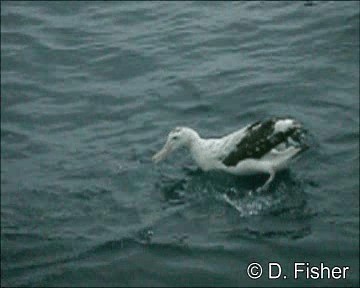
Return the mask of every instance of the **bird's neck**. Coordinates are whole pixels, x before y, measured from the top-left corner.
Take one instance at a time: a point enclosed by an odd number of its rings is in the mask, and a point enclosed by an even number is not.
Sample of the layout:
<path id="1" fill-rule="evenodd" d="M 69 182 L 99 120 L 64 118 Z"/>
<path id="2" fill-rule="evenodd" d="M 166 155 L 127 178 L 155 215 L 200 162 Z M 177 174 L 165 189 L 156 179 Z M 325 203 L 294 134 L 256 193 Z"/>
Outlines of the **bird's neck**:
<path id="1" fill-rule="evenodd" d="M 206 139 L 202 139 L 194 130 L 195 133 L 191 136 L 191 140 L 189 142 L 188 147 L 190 151 L 191 155 L 193 159 L 197 164 L 199 166 L 204 170 L 207 170 L 206 165 L 206 156 L 205 158 L 206 153 L 206 149 L 207 145 L 206 146 L 207 141 Z"/>
<path id="2" fill-rule="evenodd" d="M 192 130 L 193 129 L 187 128 L 189 129 L 187 133 L 187 138 L 188 138 L 186 142 L 187 142 L 187 146 L 192 153 L 192 150 L 200 145 L 201 145 L 202 140 L 203 140 L 196 131 Z"/>

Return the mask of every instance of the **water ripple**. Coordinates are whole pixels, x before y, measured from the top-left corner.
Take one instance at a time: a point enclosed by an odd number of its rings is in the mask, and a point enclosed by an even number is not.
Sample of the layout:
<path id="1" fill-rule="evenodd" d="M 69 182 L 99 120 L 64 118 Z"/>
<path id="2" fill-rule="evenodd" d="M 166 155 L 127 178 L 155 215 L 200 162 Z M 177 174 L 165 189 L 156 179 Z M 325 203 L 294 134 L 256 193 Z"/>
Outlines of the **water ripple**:
<path id="1" fill-rule="evenodd" d="M 128 2 L 5 2 L 1 3 L 1 207 L 2 286 L 161 286 L 246 286 L 254 285 L 238 275 L 250 260 L 268 262 L 271 258 L 293 263 L 301 250 L 309 262 L 339 265 L 339 259 L 357 271 L 356 254 L 358 250 L 358 204 L 359 46 L 359 2 L 302 1 L 298 2 Z M 278 174 L 269 192 L 261 195 L 248 194 L 266 180 L 266 176 L 240 177 L 198 170 L 186 151 L 179 151 L 155 167 L 150 158 L 164 143 L 167 133 L 175 126 L 183 125 L 192 127 L 205 137 L 218 137 L 238 129 L 251 122 L 278 115 L 290 115 L 300 120 L 309 131 L 310 151 L 286 172 Z M 357 274 L 350 274 L 343 286 L 359 286 Z M 289 286 L 307 285 L 328 286 L 327 282 L 290 282 Z M 223 195 L 228 195 L 234 206 L 224 202 Z"/>

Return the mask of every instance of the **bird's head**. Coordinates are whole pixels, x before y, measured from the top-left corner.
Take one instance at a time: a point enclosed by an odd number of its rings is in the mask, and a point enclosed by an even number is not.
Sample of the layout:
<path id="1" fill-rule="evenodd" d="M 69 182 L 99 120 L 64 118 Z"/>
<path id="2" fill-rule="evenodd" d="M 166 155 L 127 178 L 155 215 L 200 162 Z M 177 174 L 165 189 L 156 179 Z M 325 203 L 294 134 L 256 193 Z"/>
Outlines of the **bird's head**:
<path id="1" fill-rule="evenodd" d="M 151 158 L 156 163 L 157 163 L 163 160 L 173 151 L 177 149 L 185 146 L 189 146 L 192 140 L 197 133 L 193 130 L 189 128 L 185 127 L 176 127 L 176 128 L 172 130 L 169 134 L 167 138 L 167 140 L 163 148 Z"/>

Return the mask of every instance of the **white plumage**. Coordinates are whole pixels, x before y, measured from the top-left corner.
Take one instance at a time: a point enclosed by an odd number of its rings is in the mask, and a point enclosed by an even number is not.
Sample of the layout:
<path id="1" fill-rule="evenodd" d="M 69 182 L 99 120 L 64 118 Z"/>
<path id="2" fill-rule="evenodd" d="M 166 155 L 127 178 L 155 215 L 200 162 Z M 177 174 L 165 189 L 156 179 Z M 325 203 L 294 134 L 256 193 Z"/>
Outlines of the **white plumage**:
<path id="1" fill-rule="evenodd" d="M 169 153 L 178 148 L 183 147 L 188 148 L 193 158 L 197 164 L 202 170 L 206 171 L 214 169 L 219 170 L 237 175 L 249 175 L 259 173 L 269 173 L 269 178 L 261 188 L 266 190 L 274 177 L 276 172 L 286 167 L 290 160 L 296 155 L 308 148 L 306 144 L 302 143 L 304 132 L 301 124 L 295 120 L 290 118 L 273 118 L 268 120 L 254 123 L 221 138 L 203 139 L 199 135 L 195 130 L 187 127 L 177 127 L 170 132 L 165 145 L 158 153 L 153 156 L 153 161 L 156 163 L 164 159 Z"/>

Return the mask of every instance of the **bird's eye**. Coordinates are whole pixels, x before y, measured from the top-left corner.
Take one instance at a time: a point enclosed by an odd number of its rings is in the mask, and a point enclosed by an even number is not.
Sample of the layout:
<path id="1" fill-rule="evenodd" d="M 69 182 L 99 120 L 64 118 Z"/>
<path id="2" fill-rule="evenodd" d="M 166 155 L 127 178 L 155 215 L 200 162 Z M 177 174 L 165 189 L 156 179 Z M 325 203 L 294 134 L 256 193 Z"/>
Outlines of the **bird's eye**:
<path id="1" fill-rule="evenodd" d="M 174 140 L 176 140 L 180 137 L 176 136 L 173 136 L 172 139 Z"/>

